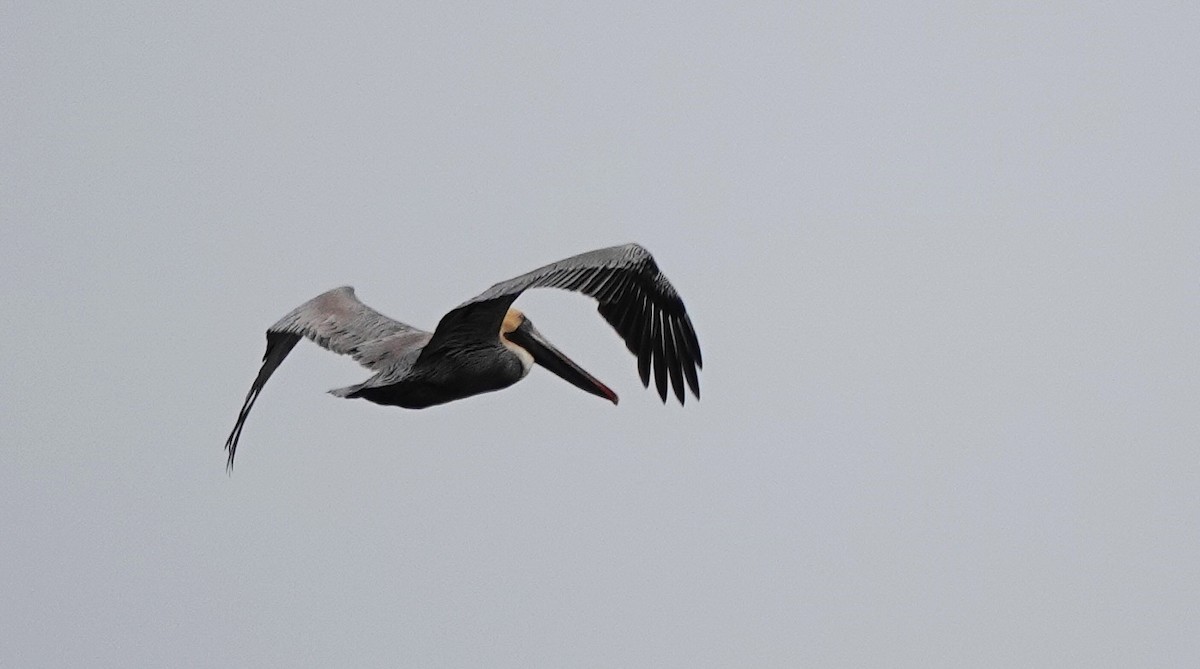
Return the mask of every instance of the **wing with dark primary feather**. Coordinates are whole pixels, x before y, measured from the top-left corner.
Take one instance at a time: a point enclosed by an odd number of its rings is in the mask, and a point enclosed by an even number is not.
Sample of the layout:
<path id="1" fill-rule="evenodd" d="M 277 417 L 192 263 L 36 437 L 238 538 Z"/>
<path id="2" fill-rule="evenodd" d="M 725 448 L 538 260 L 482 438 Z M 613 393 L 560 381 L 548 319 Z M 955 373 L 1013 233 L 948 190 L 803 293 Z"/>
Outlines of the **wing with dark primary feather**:
<path id="1" fill-rule="evenodd" d="M 352 288 L 347 286 L 330 290 L 297 307 L 267 330 L 267 344 L 262 366 L 247 395 L 234 427 L 226 442 L 228 457 L 227 467 L 232 468 L 237 445 L 247 417 L 264 385 L 302 337 L 306 337 L 322 347 L 339 354 L 349 355 L 369 370 L 382 371 L 397 363 L 404 354 L 424 344 L 430 334 L 396 321 L 370 308 L 358 300 Z"/>
<path id="2" fill-rule="evenodd" d="M 497 284 L 451 311 L 441 319 L 421 357 L 451 354 L 455 349 L 497 338 L 506 311 L 520 294 L 529 288 L 552 287 L 580 292 L 598 300 L 598 312 L 622 337 L 631 353 L 637 356 L 639 373 L 644 386 L 648 386 L 652 367 L 658 393 L 665 403 L 670 385 L 680 403 L 684 402 L 684 382 L 699 399 L 698 369 L 702 367 L 700 346 L 682 300 L 646 249 L 635 243 L 588 252 L 550 264 L 521 276 Z"/>

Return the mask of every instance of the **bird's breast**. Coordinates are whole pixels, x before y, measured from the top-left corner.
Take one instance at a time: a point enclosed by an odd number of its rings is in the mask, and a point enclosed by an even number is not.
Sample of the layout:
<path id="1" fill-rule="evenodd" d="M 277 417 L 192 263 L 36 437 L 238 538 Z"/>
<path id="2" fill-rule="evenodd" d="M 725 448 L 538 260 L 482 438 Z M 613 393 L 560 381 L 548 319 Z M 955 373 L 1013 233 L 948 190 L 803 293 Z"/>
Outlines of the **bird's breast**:
<path id="1" fill-rule="evenodd" d="M 532 356 L 522 349 L 523 357 L 514 350 L 498 346 L 493 348 L 469 352 L 447 361 L 446 365 L 440 367 L 429 379 L 443 387 L 448 394 L 456 394 L 461 397 L 502 389 L 512 385 L 526 376 L 532 364 Z"/>

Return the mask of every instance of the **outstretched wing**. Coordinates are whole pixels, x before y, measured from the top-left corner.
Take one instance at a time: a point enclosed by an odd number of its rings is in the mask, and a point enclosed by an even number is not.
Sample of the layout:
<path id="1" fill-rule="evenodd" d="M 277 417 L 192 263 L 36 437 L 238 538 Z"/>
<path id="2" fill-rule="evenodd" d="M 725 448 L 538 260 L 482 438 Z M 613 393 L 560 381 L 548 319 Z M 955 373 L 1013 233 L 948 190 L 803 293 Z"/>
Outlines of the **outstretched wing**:
<path id="1" fill-rule="evenodd" d="M 406 352 L 413 350 L 427 340 L 429 333 L 391 319 L 360 302 L 351 287 L 345 286 L 328 291 L 297 307 L 268 329 L 266 334 L 267 344 L 262 366 L 247 395 L 234 427 L 225 444 L 228 455 L 227 469 L 232 467 L 237 445 L 247 417 L 264 385 L 302 337 L 306 337 L 322 347 L 339 354 L 349 355 L 365 367 L 378 371 L 389 368 Z"/>
<path id="2" fill-rule="evenodd" d="M 667 278 L 660 272 L 651 254 L 638 244 L 628 244 L 588 252 L 553 263 L 513 279 L 499 283 L 446 314 L 439 323 L 421 357 L 481 342 L 490 342 L 498 336 L 503 318 L 511 304 L 525 290 L 538 287 L 553 287 L 580 292 L 596 299 L 599 313 L 622 337 L 631 353 L 637 356 L 639 372 L 644 386 L 648 387 L 652 366 L 658 392 L 665 403 L 669 384 L 680 402 L 684 402 L 684 379 L 695 396 L 699 398 L 698 370 L 702 365 L 700 346 L 682 300 Z"/>

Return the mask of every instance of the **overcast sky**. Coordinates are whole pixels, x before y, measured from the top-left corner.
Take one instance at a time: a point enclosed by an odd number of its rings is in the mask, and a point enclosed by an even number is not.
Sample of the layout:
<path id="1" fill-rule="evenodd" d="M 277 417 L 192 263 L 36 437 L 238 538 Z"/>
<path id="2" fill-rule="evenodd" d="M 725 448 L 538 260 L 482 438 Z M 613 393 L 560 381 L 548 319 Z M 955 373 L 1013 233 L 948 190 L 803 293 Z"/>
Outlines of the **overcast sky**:
<path id="1" fill-rule="evenodd" d="M 0 392 L 0 665 L 7 667 L 257 666 L 574 667 L 1058 667 L 1200 666 L 1200 42 L 1200 12 L 1193 3 L 573 3 L 569 5 L 393 2 L 357 5 L 38 1 L 0 4 L 0 308 L 4 332 Z M 665 406 L 638 382 L 635 361 L 585 297 L 543 289 L 518 302 L 550 339 L 623 397 L 617 408 L 539 369 L 512 389 L 418 412 L 325 395 L 370 373 L 306 342 L 281 367 L 248 422 L 232 477 L 221 448 L 261 357 L 265 327 L 312 295 L 348 283 L 375 309 L 422 328 L 493 283 L 579 251 L 631 241 L 647 246 L 684 297 L 705 352 L 701 402 Z"/>

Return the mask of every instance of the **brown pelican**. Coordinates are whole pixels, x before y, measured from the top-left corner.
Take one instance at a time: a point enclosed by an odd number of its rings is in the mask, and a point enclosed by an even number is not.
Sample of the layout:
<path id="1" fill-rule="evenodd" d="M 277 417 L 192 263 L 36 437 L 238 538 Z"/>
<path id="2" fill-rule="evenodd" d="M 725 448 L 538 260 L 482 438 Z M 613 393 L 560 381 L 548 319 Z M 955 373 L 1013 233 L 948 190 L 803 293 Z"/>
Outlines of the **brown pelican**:
<path id="1" fill-rule="evenodd" d="M 495 285 L 444 315 L 432 334 L 396 321 L 359 302 L 352 287 L 333 288 L 294 309 L 266 331 L 267 347 L 260 370 L 249 391 L 226 445 L 230 469 L 247 416 L 268 379 L 303 336 L 334 353 L 349 355 L 376 374 L 360 384 L 328 391 L 341 398 L 362 398 L 378 404 L 418 409 L 509 387 L 527 375 L 535 362 L 577 387 L 617 404 L 617 395 L 548 342 L 521 311 L 510 307 L 521 293 L 533 287 L 554 287 L 583 293 L 597 300 L 599 313 L 621 335 L 631 353 L 636 355 L 642 384 L 648 388 L 652 365 L 658 393 L 665 404 L 669 384 L 681 405 L 684 401 L 684 378 L 696 399 L 700 398 L 697 371 L 702 365 L 700 346 L 682 300 L 647 250 L 635 243 L 582 253 Z"/>

